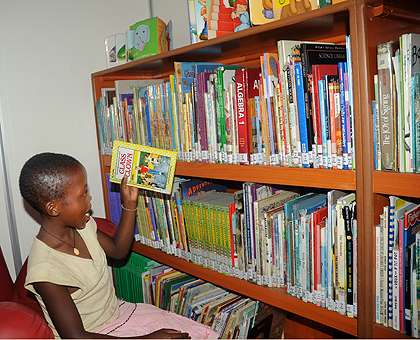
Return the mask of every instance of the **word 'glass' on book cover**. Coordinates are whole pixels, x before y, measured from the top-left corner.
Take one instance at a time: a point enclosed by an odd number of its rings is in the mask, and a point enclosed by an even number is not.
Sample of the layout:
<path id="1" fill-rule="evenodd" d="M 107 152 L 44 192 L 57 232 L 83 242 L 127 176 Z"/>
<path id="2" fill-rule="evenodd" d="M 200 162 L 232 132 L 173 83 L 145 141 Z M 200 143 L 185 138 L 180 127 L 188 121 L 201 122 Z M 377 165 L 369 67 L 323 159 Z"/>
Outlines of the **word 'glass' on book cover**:
<path id="1" fill-rule="evenodd" d="M 124 176 L 128 176 L 128 185 L 134 186 L 142 189 L 154 191 L 166 194 L 170 194 L 172 189 L 174 174 L 176 163 L 177 153 L 172 151 L 164 150 L 136 144 L 120 141 L 114 141 L 113 145 L 111 162 L 110 179 L 111 182 L 120 183 Z"/>

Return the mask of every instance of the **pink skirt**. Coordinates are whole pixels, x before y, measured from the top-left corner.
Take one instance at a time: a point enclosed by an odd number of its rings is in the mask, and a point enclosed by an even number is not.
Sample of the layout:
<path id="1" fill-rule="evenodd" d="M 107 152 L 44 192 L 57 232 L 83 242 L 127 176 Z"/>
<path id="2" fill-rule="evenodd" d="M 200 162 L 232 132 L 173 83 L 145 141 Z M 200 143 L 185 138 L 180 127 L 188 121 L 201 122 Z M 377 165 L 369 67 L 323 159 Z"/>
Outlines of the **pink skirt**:
<path id="1" fill-rule="evenodd" d="M 132 303 L 120 301 L 119 310 L 119 318 L 96 333 L 119 337 L 130 337 L 146 335 L 162 328 L 167 328 L 189 333 L 192 339 L 216 339 L 220 336 L 207 326 L 172 312 L 165 311 L 153 305 L 141 303 Z"/>

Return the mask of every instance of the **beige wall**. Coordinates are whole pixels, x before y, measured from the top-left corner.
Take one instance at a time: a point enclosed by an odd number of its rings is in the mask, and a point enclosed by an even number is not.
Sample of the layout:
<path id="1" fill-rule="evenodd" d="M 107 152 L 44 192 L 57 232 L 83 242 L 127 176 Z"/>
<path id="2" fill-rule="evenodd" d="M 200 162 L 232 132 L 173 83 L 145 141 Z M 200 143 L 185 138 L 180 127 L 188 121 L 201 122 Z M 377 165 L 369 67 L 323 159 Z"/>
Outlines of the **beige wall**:
<path id="1" fill-rule="evenodd" d="M 90 193 L 93 197 L 93 211 L 96 216 L 104 216 L 104 209 L 97 148 L 94 111 L 90 77 L 91 73 L 104 69 L 106 65 L 104 50 L 104 37 L 119 32 L 125 32 L 129 25 L 149 17 L 149 0 L 73 0 L 69 1 L 57 0 L 0 0 L 0 112 L 4 131 L 6 154 L 22 260 L 28 255 L 33 239 L 39 228 L 39 224 L 26 210 L 18 190 L 18 176 L 23 163 L 34 154 L 46 151 L 65 153 L 70 154 L 82 162 L 87 169 Z M 183 22 L 188 19 L 185 0 L 154 0 L 154 15 L 162 17 L 166 21 L 173 5 L 174 21 Z M 14 273 L 12 255 L 3 196 L 0 201 L 0 242 L 11 272 Z M 175 30 L 175 47 L 189 44 L 188 21 L 185 27 L 177 26 Z M 183 38 L 185 28 L 187 38 Z M 174 7 L 176 1 L 181 4 Z M 0 190 L 4 191 L 1 183 Z"/>

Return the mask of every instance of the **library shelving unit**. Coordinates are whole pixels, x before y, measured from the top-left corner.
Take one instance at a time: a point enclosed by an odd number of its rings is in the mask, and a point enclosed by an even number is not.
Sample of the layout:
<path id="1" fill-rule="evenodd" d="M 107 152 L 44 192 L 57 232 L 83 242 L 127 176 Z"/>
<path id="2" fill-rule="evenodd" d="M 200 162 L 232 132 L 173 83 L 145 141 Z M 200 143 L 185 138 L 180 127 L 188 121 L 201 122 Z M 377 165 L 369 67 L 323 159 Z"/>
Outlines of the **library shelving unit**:
<path id="1" fill-rule="evenodd" d="M 416 0 L 382 1 L 360 0 L 348 0 L 333 5 L 231 34 L 196 44 L 187 46 L 92 74 L 93 97 L 95 104 L 101 95 L 101 88 L 114 87 L 114 80 L 131 79 L 149 79 L 162 78 L 167 81 L 174 70 L 174 61 L 199 61 L 222 62 L 226 64 L 238 64 L 244 67 L 259 67 L 259 56 L 265 52 L 277 52 L 277 41 L 282 39 L 309 40 L 344 44 L 346 35 L 351 35 L 354 86 L 355 146 L 356 170 L 331 170 L 216 164 L 177 162 L 176 175 L 224 181 L 228 183 L 241 183 L 247 181 L 300 187 L 306 190 L 325 190 L 336 189 L 356 192 L 358 211 L 358 270 L 357 292 L 358 296 L 358 318 L 350 318 L 292 297 L 283 289 L 269 288 L 223 275 L 141 244 L 134 243 L 133 250 L 146 256 L 201 278 L 225 288 L 261 301 L 289 312 L 290 323 L 286 334 L 295 337 L 332 337 L 336 331 L 360 338 L 404 338 L 403 334 L 375 323 L 375 245 L 374 228 L 379 222 L 379 215 L 389 195 L 399 195 L 407 197 L 420 198 L 420 175 L 374 171 L 373 129 L 371 103 L 374 98 L 373 76 L 376 72 L 376 43 L 399 39 L 400 34 L 412 32 L 420 33 L 420 7 Z M 110 156 L 103 156 L 99 150 L 106 213 L 109 218 L 106 176 L 110 168 Z M 296 330 L 306 328 L 306 333 Z"/>

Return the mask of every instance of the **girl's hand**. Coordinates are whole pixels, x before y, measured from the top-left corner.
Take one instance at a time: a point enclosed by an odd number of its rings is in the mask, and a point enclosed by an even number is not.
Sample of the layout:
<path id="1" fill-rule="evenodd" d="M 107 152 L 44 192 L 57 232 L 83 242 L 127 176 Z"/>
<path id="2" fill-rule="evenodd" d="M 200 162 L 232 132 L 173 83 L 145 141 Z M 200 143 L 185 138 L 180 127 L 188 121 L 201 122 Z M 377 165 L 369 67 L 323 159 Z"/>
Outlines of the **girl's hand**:
<path id="1" fill-rule="evenodd" d="M 138 195 L 138 188 L 133 186 L 129 186 L 127 185 L 128 177 L 125 176 L 122 180 L 120 187 L 120 192 L 123 205 L 126 209 L 134 209 L 137 207 Z"/>
<path id="2" fill-rule="evenodd" d="M 161 329 L 146 335 L 141 338 L 156 339 L 189 339 L 191 338 L 188 333 L 184 333 L 177 330 L 165 328 Z"/>

